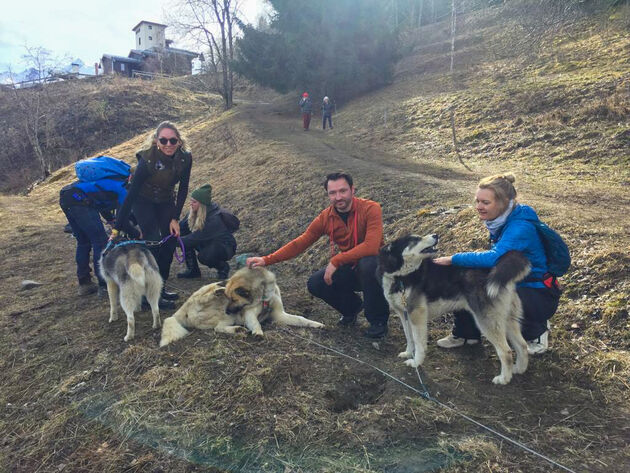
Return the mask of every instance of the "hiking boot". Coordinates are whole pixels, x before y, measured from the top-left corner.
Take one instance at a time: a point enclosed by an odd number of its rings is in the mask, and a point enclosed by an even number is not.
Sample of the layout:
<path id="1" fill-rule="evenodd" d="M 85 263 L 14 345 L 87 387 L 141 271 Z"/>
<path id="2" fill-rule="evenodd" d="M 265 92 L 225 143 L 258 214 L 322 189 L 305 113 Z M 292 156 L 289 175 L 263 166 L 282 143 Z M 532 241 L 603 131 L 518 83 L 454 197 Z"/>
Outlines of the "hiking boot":
<path id="1" fill-rule="evenodd" d="M 161 295 L 161 299 L 163 299 L 169 301 L 173 301 L 179 299 L 179 295 L 178 294 L 174 292 L 169 292 L 165 290 L 167 289 L 162 289 Z"/>
<path id="2" fill-rule="evenodd" d="M 99 298 L 108 298 L 108 292 L 107 287 L 108 286 L 99 284 L 98 287 L 97 294 Z"/>
<path id="3" fill-rule="evenodd" d="M 175 307 L 175 302 L 171 300 L 167 300 L 161 297 L 159 298 L 158 305 L 159 309 L 168 310 L 174 310 L 176 306 Z M 145 296 L 142 296 L 142 300 L 141 309 L 144 310 L 150 310 L 151 308 L 149 303 Z"/>
<path id="4" fill-rule="evenodd" d="M 202 277 L 201 276 L 201 275 L 199 267 L 194 268 L 189 268 L 186 270 L 177 274 L 177 278 L 189 279 Z"/>
<path id="5" fill-rule="evenodd" d="M 388 331 L 387 324 L 372 324 L 364 333 L 365 338 L 377 339 L 382 338 L 386 336 Z"/>
<path id="6" fill-rule="evenodd" d="M 341 318 L 338 321 L 338 325 L 342 326 L 343 327 L 347 327 L 355 324 L 356 323 L 358 314 L 363 310 L 363 303 L 362 300 L 357 309 L 352 315 L 346 315 L 342 314 Z"/>
<path id="7" fill-rule="evenodd" d="M 159 309 L 168 310 L 173 310 L 176 308 L 175 303 L 173 300 L 169 300 L 165 299 L 162 297 L 160 297 L 158 304 Z"/>
<path id="8" fill-rule="evenodd" d="M 224 261 L 224 262 L 219 263 L 217 269 L 217 275 L 218 279 L 223 280 L 228 279 L 229 275 L 230 267 L 228 263 Z"/>
<path id="9" fill-rule="evenodd" d="M 548 349 L 548 342 L 549 330 L 547 330 L 536 339 L 527 341 L 527 350 L 529 355 L 539 355 L 545 353 Z"/>
<path id="10" fill-rule="evenodd" d="M 185 257 L 186 269 L 187 270 L 177 274 L 177 277 L 187 279 L 197 278 L 201 277 L 201 275 L 195 250 L 191 249 L 190 251 L 187 251 Z"/>
<path id="11" fill-rule="evenodd" d="M 342 315 L 340 319 L 339 319 L 337 323 L 341 326 L 343 327 L 347 327 L 355 324 L 357 320 L 357 314 L 355 314 L 351 316 L 347 315 Z"/>
<path id="12" fill-rule="evenodd" d="M 460 337 L 455 336 L 451 334 L 448 336 L 438 340 L 437 344 L 439 347 L 448 349 L 461 347 L 465 345 L 465 344 L 470 345 L 474 345 L 480 342 L 478 339 L 468 339 Z"/>
<path id="13" fill-rule="evenodd" d="M 78 295 L 82 297 L 85 296 L 96 293 L 98 291 L 98 287 L 97 286 L 94 282 L 90 281 L 90 282 L 79 284 L 78 291 Z"/>

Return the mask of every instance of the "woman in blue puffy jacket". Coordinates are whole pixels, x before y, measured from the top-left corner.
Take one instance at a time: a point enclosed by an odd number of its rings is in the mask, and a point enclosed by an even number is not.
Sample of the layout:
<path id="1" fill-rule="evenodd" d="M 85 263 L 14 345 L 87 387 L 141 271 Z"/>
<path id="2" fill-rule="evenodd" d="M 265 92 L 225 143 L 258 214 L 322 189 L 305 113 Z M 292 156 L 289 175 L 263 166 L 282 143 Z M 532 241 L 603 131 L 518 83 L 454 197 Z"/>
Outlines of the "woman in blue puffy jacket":
<path id="1" fill-rule="evenodd" d="M 557 310 L 560 292 L 556 279 L 548 274 L 547 261 L 542 241 L 534 224 L 539 220 L 533 208 L 516 202 L 515 176 L 511 174 L 489 176 L 480 181 L 476 192 L 475 201 L 476 210 L 489 231 L 491 247 L 488 251 L 456 253 L 452 256 L 436 258 L 434 262 L 438 264 L 477 268 L 489 268 L 495 266 L 499 258 L 511 249 L 522 252 L 529 260 L 532 268 L 530 273 L 524 280 L 517 284 L 517 291 L 523 307 L 522 335 L 528 342 L 528 352 L 533 355 L 543 353 L 547 350 L 549 329 L 548 321 Z M 454 348 L 469 344 L 479 343 L 480 333 L 470 313 L 462 310 L 455 312 L 455 324 L 451 335 L 441 339 L 436 343 L 443 348 Z"/>

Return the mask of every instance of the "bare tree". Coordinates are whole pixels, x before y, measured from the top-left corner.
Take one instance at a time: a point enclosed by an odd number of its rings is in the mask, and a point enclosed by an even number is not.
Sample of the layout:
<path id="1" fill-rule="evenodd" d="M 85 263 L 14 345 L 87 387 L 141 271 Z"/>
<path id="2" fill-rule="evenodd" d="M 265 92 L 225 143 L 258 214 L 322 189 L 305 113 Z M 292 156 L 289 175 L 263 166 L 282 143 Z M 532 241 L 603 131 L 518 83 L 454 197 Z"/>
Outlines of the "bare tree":
<path id="1" fill-rule="evenodd" d="M 43 150 L 40 138 L 45 128 L 46 115 L 43 105 L 44 94 L 47 92 L 45 88 L 46 82 L 55 68 L 59 65 L 61 60 L 53 57 L 51 52 L 42 47 L 31 47 L 24 45 L 25 52 L 22 56 L 23 61 L 28 67 L 28 81 L 21 84 L 16 83 L 12 80 L 11 91 L 16 109 L 19 113 L 22 128 L 40 166 L 40 175 L 43 180 L 51 174 L 51 164 Z"/>
<path id="2" fill-rule="evenodd" d="M 225 109 L 230 109 L 233 105 L 234 75 L 232 69 L 232 64 L 234 57 L 234 38 L 236 33 L 239 8 L 239 0 L 179 0 L 176 9 L 177 17 L 169 18 L 169 23 L 175 27 L 181 35 L 191 38 L 204 52 L 205 59 L 203 69 L 206 74 L 206 85 L 213 91 L 218 93 L 223 97 Z"/>

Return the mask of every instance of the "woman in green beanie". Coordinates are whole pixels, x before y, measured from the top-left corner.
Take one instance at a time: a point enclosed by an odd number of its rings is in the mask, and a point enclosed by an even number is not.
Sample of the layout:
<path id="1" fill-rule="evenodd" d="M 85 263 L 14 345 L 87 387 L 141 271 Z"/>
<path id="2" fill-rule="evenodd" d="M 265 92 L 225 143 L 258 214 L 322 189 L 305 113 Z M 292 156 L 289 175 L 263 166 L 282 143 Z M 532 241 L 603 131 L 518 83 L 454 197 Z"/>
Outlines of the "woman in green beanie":
<path id="1" fill-rule="evenodd" d="M 219 280 L 228 278 L 230 268 L 227 262 L 235 254 L 237 245 L 234 237 L 224 222 L 220 212 L 220 206 L 212 201 L 212 188 L 210 184 L 206 184 L 192 191 L 190 202 L 190 210 L 186 217 L 180 222 L 181 233 L 185 248 L 187 271 L 178 274 L 178 278 L 196 278 L 201 276 L 198 261 L 211 268 L 217 268 Z"/>

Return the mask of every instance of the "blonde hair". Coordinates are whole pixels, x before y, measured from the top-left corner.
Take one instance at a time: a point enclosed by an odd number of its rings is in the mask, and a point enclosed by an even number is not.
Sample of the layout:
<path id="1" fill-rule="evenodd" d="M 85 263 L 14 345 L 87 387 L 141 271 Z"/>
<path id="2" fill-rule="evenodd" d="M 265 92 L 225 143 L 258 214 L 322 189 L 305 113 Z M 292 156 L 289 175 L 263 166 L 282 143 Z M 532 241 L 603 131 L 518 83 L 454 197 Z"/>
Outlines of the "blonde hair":
<path id="1" fill-rule="evenodd" d="M 180 148 L 182 151 L 189 152 L 189 150 L 186 138 L 182 135 L 175 124 L 169 121 L 162 121 L 158 126 L 155 131 L 151 132 L 147 137 L 140 151 L 148 150 L 153 147 L 157 147 L 157 140 L 160 133 L 163 129 L 167 128 L 172 130 L 180 141 Z"/>
<path id="2" fill-rule="evenodd" d="M 488 189 L 493 191 L 497 200 L 504 209 L 508 206 L 510 200 L 516 200 L 517 192 L 514 186 L 515 176 L 511 173 L 507 173 L 505 174 L 500 174 L 487 177 L 481 179 L 478 185 L 478 189 Z"/>
<path id="3" fill-rule="evenodd" d="M 199 201 L 199 206 L 197 211 L 190 210 L 188 214 L 188 222 L 191 232 L 202 230 L 205 224 L 207 212 L 207 206 Z"/>

